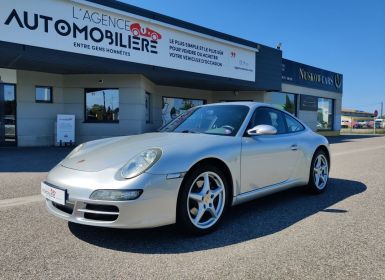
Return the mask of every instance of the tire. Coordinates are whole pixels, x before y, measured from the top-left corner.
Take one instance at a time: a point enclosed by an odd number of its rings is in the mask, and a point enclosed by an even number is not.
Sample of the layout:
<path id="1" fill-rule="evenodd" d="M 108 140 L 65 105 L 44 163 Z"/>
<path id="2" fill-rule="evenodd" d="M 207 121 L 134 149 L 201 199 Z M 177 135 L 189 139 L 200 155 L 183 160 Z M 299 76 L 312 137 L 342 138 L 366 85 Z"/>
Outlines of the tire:
<path id="1" fill-rule="evenodd" d="M 314 194 L 319 194 L 325 191 L 328 185 L 329 179 L 329 163 L 328 158 L 325 152 L 321 150 L 317 150 L 314 155 L 312 160 L 310 169 L 309 182 L 307 188 L 307 190 Z"/>
<path id="2" fill-rule="evenodd" d="M 208 233 L 216 229 L 222 221 L 229 204 L 229 183 L 225 174 L 222 170 L 215 166 L 209 165 L 201 165 L 189 172 L 182 183 L 178 198 L 177 213 L 177 225 L 179 229 L 186 233 L 200 235 Z"/>

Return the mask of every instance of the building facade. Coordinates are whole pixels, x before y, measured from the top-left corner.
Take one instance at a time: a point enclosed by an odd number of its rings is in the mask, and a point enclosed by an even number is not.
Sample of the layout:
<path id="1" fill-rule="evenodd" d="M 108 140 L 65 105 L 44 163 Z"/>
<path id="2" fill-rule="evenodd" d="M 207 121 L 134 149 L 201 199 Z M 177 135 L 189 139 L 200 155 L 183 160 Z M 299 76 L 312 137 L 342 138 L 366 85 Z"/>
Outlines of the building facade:
<path id="1" fill-rule="evenodd" d="M 374 123 L 376 118 L 374 114 L 374 113 L 367 112 L 360 110 L 346 108 L 342 108 L 341 119 L 341 128 L 373 128 Z"/>
<path id="2" fill-rule="evenodd" d="M 209 103 L 245 100 L 271 103 L 296 115 L 313 129 L 328 134 L 339 133 L 341 120 L 342 75 L 282 58 L 282 51 L 272 48 L 116 1 L 88 0 L 41 0 L 38 7 L 31 1 L 14 0 L 10 1 L 0 0 L 0 115 L 0 146 L 50 146 L 58 143 L 57 118 L 59 114 L 75 116 L 75 141 L 79 143 L 100 138 L 143 133 L 153 131 L 193 106 Z"/>

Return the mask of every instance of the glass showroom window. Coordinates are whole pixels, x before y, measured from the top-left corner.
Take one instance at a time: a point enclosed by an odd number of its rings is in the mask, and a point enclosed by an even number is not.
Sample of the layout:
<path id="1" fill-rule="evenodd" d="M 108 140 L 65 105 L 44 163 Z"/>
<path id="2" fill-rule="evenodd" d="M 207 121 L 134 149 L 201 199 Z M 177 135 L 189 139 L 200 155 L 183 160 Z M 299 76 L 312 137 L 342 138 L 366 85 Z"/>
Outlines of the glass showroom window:
<path id="1" fill-rule="evenodd" d="M 202 105 L 206 103 L 205 100 L 199 99 L 189 99 L 179 98 L 167 97 L 163 97 L 162 117 L 163 125 L 167 124 L 168 123 L 175 118 L 189 109 L 196 106 Z"/>
<path id="2" fill-rule="evenodd" d="M 42 86 L 36 86 L 35 89 L 35 101 L 38 103 L 52 103 L 52 87 Z"/>
<path id="3" fill-rule="evenodd" d="M 332 130 L 333 126 L 333 101 L 332 99 L 322 98 L 318 98 L 318 102 L 317 123 L 317 130 Z"/>
<path id="4" fill-rule="evenodd" d="M 297 102 L 296 101 L 297 99 L 295 94 L 286 93 L 280 92 L 272 92 L 271 95 L 271 104 L 276 107 L 280 109 L 286 110 L 288 112 L 294 115 L 296 115 L 296 106 Z"/>
<path id="5" fill-rule="evenodd" d="M 119 89 L 85 89 L 85 122 L 119 122 Z"/>

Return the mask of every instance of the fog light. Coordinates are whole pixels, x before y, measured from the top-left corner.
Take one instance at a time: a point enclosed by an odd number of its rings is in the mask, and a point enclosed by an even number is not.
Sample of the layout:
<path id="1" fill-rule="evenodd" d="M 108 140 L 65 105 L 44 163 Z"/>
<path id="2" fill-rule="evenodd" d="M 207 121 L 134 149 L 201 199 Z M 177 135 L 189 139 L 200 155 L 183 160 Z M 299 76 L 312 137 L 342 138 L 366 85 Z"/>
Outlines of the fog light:
<path id="1" fill-rule="evenodd" d="M 117 201 L 121 201 L 134 200 L 138 198 L 142 193 L 144 191 L 140 190 L 96 190 L 91 194 L 90 199 L 96 200 Z"/>

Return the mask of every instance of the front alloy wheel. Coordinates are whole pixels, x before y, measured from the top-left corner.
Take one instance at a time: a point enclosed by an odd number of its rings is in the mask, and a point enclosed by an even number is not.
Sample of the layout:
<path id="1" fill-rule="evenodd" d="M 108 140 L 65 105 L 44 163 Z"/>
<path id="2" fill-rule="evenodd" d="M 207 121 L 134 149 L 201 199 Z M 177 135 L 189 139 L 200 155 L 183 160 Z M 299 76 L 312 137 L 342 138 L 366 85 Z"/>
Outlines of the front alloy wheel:
<path id="1" fill-rule="evenodd" d="M 178 218 L 177 223 L 182 229 L 190 232 L 199 234 L 206 233 L 214 229 L 219 223 L 223 216 L 227 206 L 227 183 L 226 178 L 221 170 L 213 166 L 199 167 L 186 177 L 181 189 L 178 204 Z"/>

